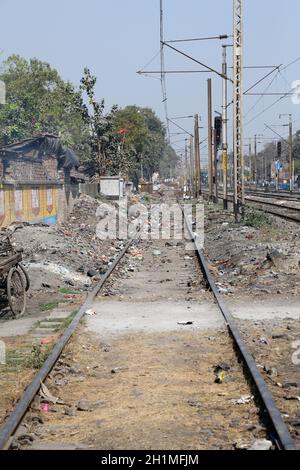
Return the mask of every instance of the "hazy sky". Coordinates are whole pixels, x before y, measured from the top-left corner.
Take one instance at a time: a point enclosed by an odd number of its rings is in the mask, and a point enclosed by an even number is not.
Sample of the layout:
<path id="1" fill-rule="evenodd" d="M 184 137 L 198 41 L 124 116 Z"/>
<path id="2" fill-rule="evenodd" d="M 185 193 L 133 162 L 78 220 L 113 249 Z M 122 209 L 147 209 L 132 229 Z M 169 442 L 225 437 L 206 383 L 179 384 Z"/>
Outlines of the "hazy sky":
<path id="1" fill-rule="evenodd" d="M 149 62 L 159 51 L 159 0 L 51 0 L 0 0 L 1 12 L 0 45 L 1 60 L 14 52 L 27 58 L 35 57 L 48 62 L 59 71 L 62 77 L 78 85 L 85 65 L 98 77 L 98 95 L 105 98 L 108 107 L 115 103 L 121 106 L 132 104 L 152 107 L 160 117 L 164 117 L 159 79 L 139 76 L 136 72 Z M 245 65 L 286 65 L 300 57 L 300 35 L 299 29 L 300 7 L 299 0 L 245 0 Z M 165 26 L 165 39 L 208 36 L 232 33 L 232 0 L 164 0 Z M 221 101 L 221 80 L 215 75 L 205 74 L 167 75 L 169 117 L 189 115 L 199 112 L 202 117 L 202 125 L 206 127 L 206 81 L 210 76 L 213 80 L 213 107 L 220 111 Z M 265 129 L 264 123 L 279 124 L 278 113 L 293 113 L 296 128 L 300 126 L 300 105 L 293 104 L 289 96 L 268 111 L 253 119 L 279 97 L 265 97 L 257 103 L 259 96 L 245 97 L 246 126 L 245 138 L 264 132 L 265 137 L 273 137 L 272 132 Z M 175 44 L 175 46 L 217 69 L 221 68 L 221 41 L 204 42 Z M 293 80 L 300 80 L 300 58 L 298 62 L 279 73 L 275 73 L 252 92 L 262 92 L 273 81 L 267 92 L 289 92 Z M 166 51 L 166 69 L 199 69 L 199 66 L 172 51 Z M 249 86 L 269 71 L 246 69 L 245 87 Z M 159 70 L 159 56 L 148 66 L 148 70 Z M 188 130 L 192 130 L 192 120 L 176 121 Z M 173 142 L 180 147 L 185 136 L 173 136 Z M 277 131 L 287 136 L 287 128 L 276 127 Z M 201 140 L 206 137 L 207 129 L 202 129 Z M 176 132 L 176 128 L 172 127 L 170 132 Z M 203 155 L 207 152 L 203 145 Z M 231 53 L 229 59 L 231 65 Z"/>

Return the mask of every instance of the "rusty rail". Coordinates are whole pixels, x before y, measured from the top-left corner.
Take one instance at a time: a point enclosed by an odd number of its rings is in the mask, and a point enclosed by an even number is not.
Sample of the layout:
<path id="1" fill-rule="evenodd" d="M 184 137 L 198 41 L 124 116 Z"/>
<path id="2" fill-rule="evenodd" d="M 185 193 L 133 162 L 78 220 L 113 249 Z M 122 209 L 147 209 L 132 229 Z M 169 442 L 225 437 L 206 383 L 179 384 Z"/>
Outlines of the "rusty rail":
<path id="1" fill-rule="evenodd" d="M 76 329 L 79 323 L 85 314 L 86 310 L 90 307 L 94 299 L 101 290 L 110 276 L 124 256 L 136 238 L 132 238 L 127 243 L 116 259 L 103 276 L 101 280 L 89 294 L 71 323 L 52 350 L 44 364 L 34 377 L 31 383 L 29 384 L 21 398 L 5 422 L 0 429 L 0 450 L 5 450 L 9 448 L 11 442 L 11 438 L 40 388 L 41 384 L 49 374 L 59 358 L 63 350 Z"/>
<path id="2" fill-rule="evenodd" d="M 236 324 L 234 319 L 227 306 L 223 296 L 219 292 L 212 276 L 208 268 L 207 262 L 202 249 L 194 238 L 192 227 L 190 222 L 183 211 L 185 222 L 191 238 L 195 242 L 196 251 L 204 276 L 216 300 L 218 306 L 225 320 L 230 333 L 237 346 L 243 360 L 247 368 L 259 394 L 265 406 L 272 423 L 278 439 L 277 445 L 279 449 L 288 450 L 297 450 L 295 443 L 290 434 L 279 410 L 276 405 L 274 400 L 264 380 L 257 367 L 254 359 L 243 339 Z"/>

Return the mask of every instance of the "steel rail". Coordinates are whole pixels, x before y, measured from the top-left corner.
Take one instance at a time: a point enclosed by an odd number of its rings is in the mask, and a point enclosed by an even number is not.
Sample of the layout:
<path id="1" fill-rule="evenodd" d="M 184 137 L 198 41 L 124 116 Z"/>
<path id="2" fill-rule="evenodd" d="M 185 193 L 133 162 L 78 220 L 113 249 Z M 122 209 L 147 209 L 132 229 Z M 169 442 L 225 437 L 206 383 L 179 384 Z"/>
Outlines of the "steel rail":
<path id="1" fill-rule="evenodd" d="M 282 193 L 254 190 L 246 190 L 246 195 L 253 196 L 269 198 L 279 199 L 283 199 L 285 200 L 299 202 L 300 198 L 300 194 L 298 193 L 291 193 L 286 192 L 286 193 L 282 192 Z"/>
<path id="2" fill-rule="evenodd" d="M 265 205 L 273 207 L 275 209 L 282 210 L 286 210 L 292 212 L 299 213 L 299 218 L 295 215 L 279 212 L 274 211 L 276 210 L 265 209 L 257 207 L 256 209 L 279 217 L 293 222 L 300 223 L 300 207 L 296 208 L 289 206 L 285 205 L 279 205 L 269 201 L 263 201 L 255 199 L 252 199 L 246 196 L 245 199 L 248 205 L 252 203 L 255 205 Z M 228 196 L 227 200 L 233 204 L 233 200 L 232 196 Z M 210 196 L 207 192 L 202 191 L 203 196 Z M 222 193 L 219 192 L 218 199 L 223 199 Z"/>
<path id="3" fill-rule="evenodd" d="M 79 323 L 84 316 L 86 311 L 91 305 L 94 299 L 103 287 L 108 279 L 124 256 L 129 248 L 136 239 L 135 236 L 128 241 L 123 249 L 103 276 L 100 282 L 90 292 L 71 323 L 52 350 L 44 364 L 34 377 L 32 381 L 26 388 L 24 393 L 19 401 L 0 429 L 0 450 L 5 450 L 9 448 L 13 434 L 17 428 L 34 398 L 38 392 L 42 383 L 49 374 L 57 361 L 66 345 L 76 329 Z"/>
<path id="4" fill-rule="evenodd" d="M 219 308 L 225 320 L 227 326 L 238 348 L 242 358 L 248 369 L 271 420 L 279 440 L 277 444 L 280 449 L 287 450 L 297 450 L 295 443 L 290 434 L 279 410 L 276 405 L 274 400 L 264 380 L 257 367 L 254 359 L 243 339 L 232 315 L 229 310 L 223 297 L 218 290 L 214 280 L 209 270 L 205 256 L 194 235 L 191 224 L 183 210 L 184 218 L 191 238 L 195 243 L 197 255 L 204 275 L 209 286 L 215 298 Z"/>

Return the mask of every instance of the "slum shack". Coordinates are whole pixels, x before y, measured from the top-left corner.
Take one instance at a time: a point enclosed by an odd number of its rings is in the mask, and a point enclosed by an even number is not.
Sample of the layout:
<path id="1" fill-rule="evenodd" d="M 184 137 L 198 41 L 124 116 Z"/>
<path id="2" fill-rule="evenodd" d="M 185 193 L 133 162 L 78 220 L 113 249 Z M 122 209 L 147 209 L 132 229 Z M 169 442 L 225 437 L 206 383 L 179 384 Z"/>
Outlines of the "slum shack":
<path id="1" fill-rule="evenodd" d="M 71 185 L 71 172 L 78 167 L 79 163 L 75 154 L 71 149 L 64 147 L 58 138 L 50 133 L 40 136 L 23 140 L 0 148 L 0 227 L 6 227 L 15 221 L 42 222 L 49 224 L 55 224 L 59 216 L 59 210 L 63 210 L 64 204 L 60 202 L 69 198 L 72 190 Z"/>

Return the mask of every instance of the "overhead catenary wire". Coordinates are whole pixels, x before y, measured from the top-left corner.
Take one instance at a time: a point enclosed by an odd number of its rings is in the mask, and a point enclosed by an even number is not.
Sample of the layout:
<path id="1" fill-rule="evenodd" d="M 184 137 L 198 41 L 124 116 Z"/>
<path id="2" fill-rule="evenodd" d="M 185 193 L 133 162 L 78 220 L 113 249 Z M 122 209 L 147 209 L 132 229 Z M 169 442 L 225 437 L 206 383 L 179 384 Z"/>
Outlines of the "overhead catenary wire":
<path id="1" fill-rule="evenodd" d="M 172 120 L 173 119 L 168 118 L 169 123 L 170 122 L 185 133 L 191 136 L 192 137 L 194 137 L 193 134 L 192 134 L 182 127 Z"/>
<path id="2" fill-rule="evenodd" d="M 171 49 L 189 59 L 202 66 L 208 70 L 213 73 L 215 73 L 221 77 L 232 82 L 232 79 L 228 78 L 230 77 L 225 76 L 221 73 L 209 66 L 208 66 L 205 64 L 196 59 L 182 51 L 181 51 L 178 49 L 165 42 L 163 44 Z"/>

